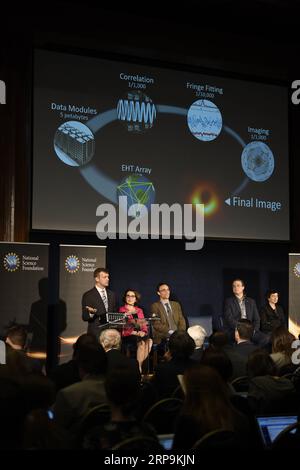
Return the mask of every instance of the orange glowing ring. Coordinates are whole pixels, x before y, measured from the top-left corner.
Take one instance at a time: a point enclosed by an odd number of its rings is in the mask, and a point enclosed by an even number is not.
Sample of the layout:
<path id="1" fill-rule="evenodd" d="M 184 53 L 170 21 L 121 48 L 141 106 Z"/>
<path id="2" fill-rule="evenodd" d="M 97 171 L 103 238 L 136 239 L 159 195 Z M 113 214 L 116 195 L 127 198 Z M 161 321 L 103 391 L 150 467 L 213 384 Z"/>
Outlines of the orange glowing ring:
<path id="1" fill-rule="evenodd" d="M 194 191 L 191 197 L 191 200 L 192 204 L 204 204 L 204 215 L 207 216 L 211 216 L 217 211 L 219 204 L 217 196 L 215 192 L 211 190 L 212 189 L 208 186 L 200 186 Z M 208 202 L 204 203 L 202 199 L 205 192 L 207 192 L 210 194 L 210 198 Z"/>

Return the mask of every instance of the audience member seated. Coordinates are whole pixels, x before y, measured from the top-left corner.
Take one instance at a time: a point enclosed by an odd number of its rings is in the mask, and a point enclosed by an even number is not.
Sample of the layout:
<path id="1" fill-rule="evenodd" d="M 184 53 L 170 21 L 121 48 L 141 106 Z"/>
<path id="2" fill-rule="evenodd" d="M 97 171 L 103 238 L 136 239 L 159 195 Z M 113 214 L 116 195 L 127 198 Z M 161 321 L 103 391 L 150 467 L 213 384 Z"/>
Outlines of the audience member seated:
<path id="1" fill-rule="evenodd" d="M 195 348 L 195 344 L 193 340 L 186 331 L 176 330 L 170 337 L 168 344 L 168 350 L 165 356 L 166 361 L 159 363 L 154 372 L 154 383 L 158 393 L 158 398 L 170 397 L 179 384 L 177 375 L 182 375 L 187 368 L 196 362 L 190 359 L 190 357 L 193 353 Z"/>
<path id="2" fill-rule="evenodd" d="M 300 422 L 300 367 L 299 365 L 297 366 L 296 364 L 296 368 L 293 373 L 292 373 L 290 378 L 294 385 L 296 390 L 296 392 L 299 398 L 299 419 L 298 419 Z"/>
<path id="3" fill-rule="evenodd" d="M 11 372 L 17 375 L 26 375 L 32 373 L 42 373 L 42 363 L 38 360 L 31 357 L 26 353 L 27 333 L 26 329 L 21 325 L 14 325 L 8 329 L 6 337 L 6 365 L 10 368 Z"/>
<path id="4" fill-rule="evenodd" d="M 140 379 L 140 374 L 139 365 L 136 359 L 130 358 L 121 353 L 121 336 L 119 332 L 115 329 L 110 328 L 102 331 L 99 338 L 100 343 L 104 349 L 106 353 L 107 359 L 107 371 L 108 373 L 117 367 L 123 366 L 127 366 L 131 368 L 137 375 Z"/>
<path id="5" fill-rule="evenodd" d="M 1 429 L 0 450 L 9 450 L 20 449 L 22 445 L 23 428 L 23 424 L 27 411 L 23 398 L 23 391 L 19 383 L 7 374 L 8 371 L 4 365 L 0 365 L 0 417 Z"/>
<path id="6" fill-rule="evenodd" d="M 204 349 L 203 347 L 206 336 L 206 332 L 204 328 L 200 325 L 195 325 L 188 328 L 187 332 L 195 342 L 195 349 L 191 357 L 191 359 L 197 361 L 201 361 Z"/>
<path id="7" fill-rule="evenodd" d="M 54 383 L 57 391 L 61 390 L 61 389 L 78 382 L 81 380 L 79 374 L 78 362 L 78 358 L 80 353 L 80 349 L 85 346 L 91 344 L 97 345 L 97 340 L 95 336 L 90 334 L 82 334 L 73 345 L 73 356 L 71 360 L 63 364 L 59 365 L 49 373 L 49 376 Z"/>
<path id="8" fill-rule="evenodd" d="M 125 313 L 126 317 L 126 324 L 122 331 L 122 341 L 124 346 L 136 350 L 136 355 L 140 370 L 142 373 L 142 365 L 147 358 L 151 350 L 153 342 L 148 333 L 148 327 L 145 320 L 143 310 L 137 306 L 141 296 L 138 292 L 131 289 L 127 289 L 123 297 L 124 306 L 119 309 L 119 313 Z"/>
<path id="9" fill-rule="evenodd" d="M 21 449 L 24 444 L 23 442 L 25 437 L 24 426 L 26 416 L 34 410 L 38 408 L 46 410 L 53 404 L 55 397 L 55 391 L 53 383 L 48 378 L 41 374 L 28 374 L 19 378 L 11 377 L 8 370 L 1 366 L 0 369 L 0 420 L 3 432 L 1 434 L 0 449 Z"/>
<path id="10" fill-rule="evenodd" d="M 265 306 L 261 308 L 260 312 L 261 326 L 261 331 L 266 334 L 270 335 L 275 329 L 281 326 L 285 326 L 286 322 L 284 314 L 282 307 L 278 303 L 279 296 L 278 291 L 274 290 L 269 290 L 266 295 L 267 301 Z"/>
<path id="11" fill-rule="evenodd" d="M 249 425 L 253 426 L 253 412 L 248 403 L 246 397 L 248 390 L 249 381 L 247 377 L 240 376 L 239 386 L 232 386 L 233 374 L 233 366 L 231 360 L 225 352 L 220 349 L 216 349 L 211 346 L 205 350 L 201 364 L 209 366 L 215 369 L 220 375 L 227 387 L 231 403 L 234 407 L 236 409 L 246 416 L 249 421 Z"/>
<path id="12" fill-rule="evenodd" d="M 216 350 L 220 350 L 224 352 L 229 358 L 231 362 L 232 366 L 232 375 L 231 380 L 241 377 L 245 376 L 247 373 L 247 362 L 248 358 L 241 355 L 237 353 L 235 349 L 235 345 L 230 344 L 228 336 L 226 332 L 217 331 L 211 336 L 209 340 L 210 344 L 210 348 L 214 348 Z"/>
<path id="13" fill-rule="evenodd" d="M 252 341 L 254 330 L 253 324 L 249 320 L 245 319 L 240 319 L 237 323 L 235 331 L 235 342 L 236 340 L 235 352 L 242 356 L 246 358 L 254 351 L 259 348 Z"/>
<path id="14" fill-rule="evenodd" d="M 217 349 L 222 349 L 222 350 L 229 345 L 229 338 L 227 333 L 223 331 L 215 331 L 209 338 L 209 345 L 210 345 Z"/>
<path id="15" fill-rule="evenodd" d="M 233 367 L 230 358 L 226 354 L 226 353 L 221 350 L 216 350 L 210 346 L 210 347 L 205 350 L 202 359 L 201 364 L 209 366 L 216 370 L 219 374 L 225 383 L 229 388 L 230 393 L 234 392 L 230 385 L 232 378 Z"/>
<path id="16" fill-rule="evenodd" d="M 60 390 L 57 395 L 53 410 L 55 419 L 58 425 L 69 431 L 75 439 L 80 425 L 80 421 L 89 409 L 99 404 L 106 402 L 106 396 L 104 386 L 105 375 L 107 367 L 107 360 L 105 352 L 100 344 L 90 344 L 81 347 L 78 356 L 79 373 L 81 381 Z"/>
<path id="17" fill-rule="evenodd" d="M 291 371 L 288 366 L 292 365 L 291 357 L 294 350 L 291 346 L 295 338 L 288 330 L 285 326 L 278 326 L 272 333 L 271 339 L 272 343 L 272 350 L 271 357 L 277 367 L 279 375 L 283 375 L 279 371 L 284 371 L 283 373 Z"/>
<path id="18" fill-rule="evenodd" d="M 105 383 L 105 389 L 107 398 L 111 411 L 111 422 L 94 428 L 85 439 L 84 447 L 88 449 L 110 449 L 117 444 L 131 438 L 139 436 L 142 437 L 148 437 L 158 440 L 154 431 L 147 423 L 139 422 L 135 419 L 135 410 L 139 402 L 141 389 L 140 384 L 135 371 L 131 367 L 125 366 L 121 366 L 111 370 L 107 376 Z"/>
<path id="19" fill-rule="evenodd" d="M 49 411 L 41 409 L 35 409 L 28 414 L 24 422 L 24 432 L 22 449 L 27 450 L 48 450 L 69 449 L 70 445 L 67 432 L 58 426 L 56 422 L 49 417 Z"/>
<path id="20" fill-rule="evenodd" d="M 185 385 L 186 393 L 184 404 L 180 415 L 177 421 L 173 446 L 174 451 L 188 450 L 192 448 L 193 444 L 206 434 L 213 431 L 221 429 L 236 432 L 240 443 L 246 442 L 248 431 L 248 423 L 246 418 L 233 407 L 230 401 L 228 389 L 224 382 L 217 371 L 210 367 L 205 365 L 198 365 L 186 370 L 183 380 Z"/>
<path id="21" fill-rule="evenodd" d="M 292 412 L 295 411 L 296 399 L 295 387 L 290 379 L 276 376 L 276 365 L 268 353 L 263 350 L 257 350 L 250 355 L 248 361 L 248 374 L 250 378 L 248 396 L 249 403 L 257 414 L 278 413 Z"/>
<path id="22" fill-rule="evenodd" d="M 53 382 L 47 377 L 41 374 L 32 374 L 27 376 L 22 380 L 23 401 L 25 406 L 28 413 L 35 409 L 42 409 L 47 410 L 52 407 L 55 401 L 55 386 Z"/>

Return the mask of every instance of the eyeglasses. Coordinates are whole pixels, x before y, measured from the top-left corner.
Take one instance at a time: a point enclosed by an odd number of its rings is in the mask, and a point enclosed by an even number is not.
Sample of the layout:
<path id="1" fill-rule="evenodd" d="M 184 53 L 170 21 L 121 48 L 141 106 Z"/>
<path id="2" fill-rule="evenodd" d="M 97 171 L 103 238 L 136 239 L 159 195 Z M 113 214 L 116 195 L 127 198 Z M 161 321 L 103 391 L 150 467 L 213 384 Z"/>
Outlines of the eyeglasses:
<path id="1" fill-rule="evenodd" d="M 126 297 L 136 297 L 136 295 L 132 294 L 127 294 Z"/>

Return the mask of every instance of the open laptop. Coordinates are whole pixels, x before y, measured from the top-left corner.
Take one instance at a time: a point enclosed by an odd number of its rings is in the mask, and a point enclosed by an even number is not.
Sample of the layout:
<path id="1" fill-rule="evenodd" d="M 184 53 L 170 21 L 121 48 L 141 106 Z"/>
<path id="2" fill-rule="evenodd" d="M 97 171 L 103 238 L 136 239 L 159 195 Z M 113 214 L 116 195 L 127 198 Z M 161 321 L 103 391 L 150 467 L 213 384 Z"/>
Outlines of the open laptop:
<path id="1" fill-rule="evenodd" d="M 256 419 L 257 423 L 263 443 L 265 448 L 269 448 L 280 433 L 282 431 L 287 427 L 297 422 L 297 415 L 279 415 L 277 416 L 257 416 Z"/>
<path id="2" fill-rule="evenodd" d="M 171 450 L 172 448 L 174 438 L 174 434 L 159 434 L 158 436 L 159 442 L 164 449 L 167 450 Z"/>

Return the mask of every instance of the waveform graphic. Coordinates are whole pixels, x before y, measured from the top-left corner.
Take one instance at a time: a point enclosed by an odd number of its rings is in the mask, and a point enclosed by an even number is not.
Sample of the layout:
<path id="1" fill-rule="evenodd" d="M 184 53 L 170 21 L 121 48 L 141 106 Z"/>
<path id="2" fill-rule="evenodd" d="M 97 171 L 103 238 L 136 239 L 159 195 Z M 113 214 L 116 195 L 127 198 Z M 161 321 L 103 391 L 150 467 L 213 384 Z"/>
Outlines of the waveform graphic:
<path id="1" fill-rule="evenodd" d="M 118 119 L 122 121 L 143 123 L 153 125 L 153 123 L 156 118 L 156 109 L 154 104 L 150 102 L 147 103 L 134 100 L 120 99 L 117 106 L 117 113 Z"/>

